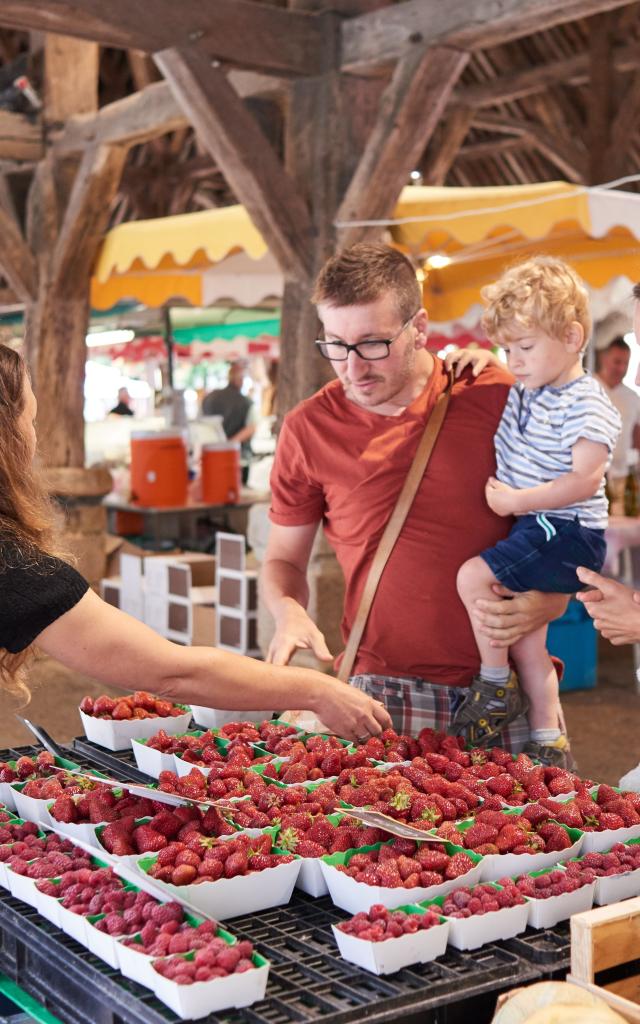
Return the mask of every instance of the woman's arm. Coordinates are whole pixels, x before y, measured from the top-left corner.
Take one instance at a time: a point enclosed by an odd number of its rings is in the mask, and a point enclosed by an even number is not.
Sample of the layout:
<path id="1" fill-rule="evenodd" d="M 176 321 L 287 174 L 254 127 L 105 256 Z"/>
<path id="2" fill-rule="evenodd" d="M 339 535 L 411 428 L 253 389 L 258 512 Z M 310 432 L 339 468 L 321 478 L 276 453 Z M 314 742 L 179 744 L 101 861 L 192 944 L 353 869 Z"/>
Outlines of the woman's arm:
<path id="1" fill-rule="evenodd" d="M 357 690 L 314 670 L 292 667 L 276 667 L 257 660 L 212 648 L 179 646 L 161 637 L 145 625 L 102 601 L 91 590 L 74 607 L 41 632 L 36 641 L 39 648 L 73 670 L 87 674 L 104 683 L 129 690 L 144 688 L 173 701 L 234 710 L 274 710 L 295 707 L 309 709 L 319 716 L 330 729 L 347 738 L 376 734 L 391 724 L 389 716 L 382 706 Z"/>

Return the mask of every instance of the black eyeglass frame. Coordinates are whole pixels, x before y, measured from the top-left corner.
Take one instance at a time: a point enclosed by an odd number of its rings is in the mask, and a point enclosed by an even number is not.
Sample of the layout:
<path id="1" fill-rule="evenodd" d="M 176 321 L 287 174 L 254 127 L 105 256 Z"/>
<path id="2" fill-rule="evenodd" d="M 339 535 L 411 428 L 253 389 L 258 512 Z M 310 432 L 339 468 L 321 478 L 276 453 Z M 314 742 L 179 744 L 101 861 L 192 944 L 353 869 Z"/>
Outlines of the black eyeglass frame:
<path id="1" fill-rule="evenodd" d="M 405 321 L 399 330 L 392 338 L 386 339 L 375 339 L 367 340 L 354 344 L 348 344 L 340 340 L 334 341 L 328 341 L 325 339 L 319 339 L 315 340 L 315 344 L 318 348 L 322 357 L 332 362 L 338 362 L 347 361 L 350 352 L 354 350 L 360 358 L 366 361 L 379 361 L 388 358 L 391 344 L 400 337 L 413 320 L 420 310 L 418 309 Z M 367 345 L 379 345 L 383 344 L 387 347 L 384 355 L 371 357 L 362 353 L 361 349 Z M 329 356 L 323 351 L 322 347 L 328 345 L 340 345 L 345 354 L 337 358 Z"/>

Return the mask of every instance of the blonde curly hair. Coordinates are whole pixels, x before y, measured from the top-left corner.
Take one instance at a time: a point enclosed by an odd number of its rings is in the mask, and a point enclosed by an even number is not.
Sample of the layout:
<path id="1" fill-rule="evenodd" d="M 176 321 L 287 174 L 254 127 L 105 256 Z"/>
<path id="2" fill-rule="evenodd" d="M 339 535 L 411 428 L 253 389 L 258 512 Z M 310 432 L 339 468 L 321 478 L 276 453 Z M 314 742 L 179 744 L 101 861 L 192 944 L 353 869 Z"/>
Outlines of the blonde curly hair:
<path id="1" fill-rule="evenodd" d="M 585 347 L 592 329 L 588 294 L 585 284 L 573 268 L 560 258 L 539 255 L 508 268 L 496 282 L 483 288 L 481 294 L 487 306 L 481 322 L 487 337 L 495 343 L 507 343 L 522 330 L 541 329 L 550 337 L 563 340 L 572 323 L 577 322 L 583 329 Z"/>

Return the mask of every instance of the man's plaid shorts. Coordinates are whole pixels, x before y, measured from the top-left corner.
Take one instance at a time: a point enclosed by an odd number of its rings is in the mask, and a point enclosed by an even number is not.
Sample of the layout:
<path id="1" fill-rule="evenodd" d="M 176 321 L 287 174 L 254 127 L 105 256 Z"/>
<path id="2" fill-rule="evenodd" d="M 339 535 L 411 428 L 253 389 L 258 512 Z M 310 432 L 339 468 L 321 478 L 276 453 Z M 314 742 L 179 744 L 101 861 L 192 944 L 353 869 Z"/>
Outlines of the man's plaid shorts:
<path id="1" fill-rule="evenodd" d="M 386 677 L 381 675 L 363 674 L 350 677 L 350 684 L 363 691 L 373 698 L 383 703 L 392 718 L 394 728 L 397 732 L 417 736 L 421 729 L 428 728 L 444 732 L 451 732 L 452 719 L 456 709 L 465 692 L 465 688 L 433 684 L 416 677 Z M 521 716 L 502 731 L 494 744 L 516 754 L 520 752 L 530 738 L 529 728 L 526 716 Z"/>

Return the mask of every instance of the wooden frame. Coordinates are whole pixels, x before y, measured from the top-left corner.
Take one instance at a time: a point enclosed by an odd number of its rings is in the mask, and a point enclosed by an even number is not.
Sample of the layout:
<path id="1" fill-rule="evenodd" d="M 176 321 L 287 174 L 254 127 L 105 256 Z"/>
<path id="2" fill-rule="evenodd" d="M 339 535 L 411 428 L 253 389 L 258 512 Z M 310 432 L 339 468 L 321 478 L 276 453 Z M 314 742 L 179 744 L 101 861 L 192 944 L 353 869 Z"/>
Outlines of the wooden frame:
<path id="1" fill-rule="evenodd" d="M 566 979 L 587 989 L 604 1000 L 617 1012 L 632 1024 L 640 1024 L 640 966 L 636 974 L 603 987 L 598 985 L 596 977 L 598 972 L 636 960 L 640 960 L 640 897 L 638 897 L 576 915 L 571 918 L 571 972 Z"/>

